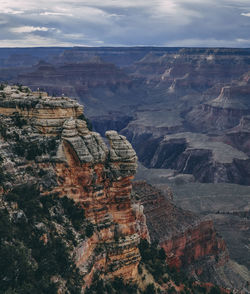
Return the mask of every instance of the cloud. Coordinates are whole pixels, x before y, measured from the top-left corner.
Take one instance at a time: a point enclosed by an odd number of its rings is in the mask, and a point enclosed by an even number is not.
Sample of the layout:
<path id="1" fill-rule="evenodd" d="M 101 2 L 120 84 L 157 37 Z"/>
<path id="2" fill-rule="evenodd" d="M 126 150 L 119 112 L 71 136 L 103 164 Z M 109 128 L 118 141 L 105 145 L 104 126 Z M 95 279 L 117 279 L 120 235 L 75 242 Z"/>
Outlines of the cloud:
<path id="1" fill-rule="evenodd" d="M 14 9 L 8 8 L 2 8 L 1 10 L 0 8 L 0 13 L 7 14 L 11 14 L 15 15 L 17 14 L 21 14 L 24 12 L 21 10 Z"/>
<path id="2" fill-rule="evenodd" d="M 56 12 L 44 11 L 46 12 L 41 12 L 40 15 L 43 16 L 72 16 L 74 15 L 70 13 Z"/>
<path id="3" fill-rule="evenodd" d="M 40 44 L 35 46 L 47 46 L 51 44 L 62 46 L 86 45 L 91 46 L 122 46 L 148 45 L 163 46 L 204 46 L 241 47 L 250 46 L 248 41 L 250 28 L 249 16 L 250 6 L 249 0 L 103 0 L 41 0 L 37 1 L 31 0 L 18 0 L 12 1 L 0 0 L 0 47 L 11 46 L 16 42 L 16 46 Z"/>
<path id="4" fill-rule="evenodd" d="M 241 13 L 242 16 L 250 17 L 250 12 L 248 13 Z"/>
<path id="5" fill-rule="evenodd" d="M 235 40 L 238 41 L 236 42 L 248 44 L 247 46 L 250 47 L 250 38 L 248 39 L 243 39 L 239 38 Z"/>
<path id="6" fill-rule="evenodd" d="M 59 41 L 52 38 L 47 38 L 49 37 L 44 38 L 40 36 L 34 36 L 28 35 L 28 36 L 21 38 L 12 40 L 8 39 L 5 39 L 1 40 L 1 43 L 2 47 L 13 47 L 11 48 L 18 47 L 39 47 L 42 45 L 41 44 L 45 47 L 50 47 L 57 46 L 68 47 L 72 46 L 72 42 L 63 41 Z M 76 46 L 82 46 L 82 44 L 78 43 L 73 44 Z"/>
<path id="7" fill-rule="evenodd" d="M 221 40 L 210 38 L 212 39 L 203 39 L 199 38 L 201 39 L 185 39 L 177 40 L 170 42 L 166 43 L 165 46 L 176 47 L 180 46 L 183 47 L 242 47 L 243 44 L 244 46 L 245 47 L 250 47 L 250 39 L 236 39 L 232 40 L 220 39 Z"/>
<path id="8" fill-rule="evenodd" d="M 11 28 L 11 31 L 15 33 L 29 33 L 39 31 L 46 32 L 50 30 L 51 29 L 46 27 L 42 27 L 26 26 L 20 26 L 22 27 Z"/>

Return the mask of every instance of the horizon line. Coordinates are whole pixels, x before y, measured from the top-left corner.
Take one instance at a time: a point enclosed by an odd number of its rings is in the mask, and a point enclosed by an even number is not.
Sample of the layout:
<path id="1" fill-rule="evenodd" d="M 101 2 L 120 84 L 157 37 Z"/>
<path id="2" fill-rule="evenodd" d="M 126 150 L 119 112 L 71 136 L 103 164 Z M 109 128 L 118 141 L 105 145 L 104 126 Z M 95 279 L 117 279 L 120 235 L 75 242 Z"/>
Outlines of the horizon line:
<path id="1" fill-rule="evenodd" d="M 217 46 L 210 46 L 212 47 L 206 46 L 171 46 L 151 45 L 123 45 L 103 46 L 96 46 L 80 45 L 77 45 L 73 46 L 30 46 L 18 47 L 10 46 L 12 47 L 5 46 L 7 47 L 1 47 L 0 45 L 0 50 L 3 49 L 33 49 L 38 48 L 36 49 L 51 48 L 82 48 L 86 49 L 91 48 L 139 48 L 185 48 L 204 49 L 250 49 L 250 47 L 237 47 Z"/>

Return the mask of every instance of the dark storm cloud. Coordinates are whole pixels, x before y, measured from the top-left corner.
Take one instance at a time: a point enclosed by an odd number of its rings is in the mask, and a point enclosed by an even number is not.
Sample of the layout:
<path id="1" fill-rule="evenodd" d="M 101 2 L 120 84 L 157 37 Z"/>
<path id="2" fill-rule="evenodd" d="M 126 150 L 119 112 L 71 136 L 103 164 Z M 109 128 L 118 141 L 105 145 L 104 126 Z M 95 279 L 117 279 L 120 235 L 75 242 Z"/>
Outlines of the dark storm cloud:
<path id="1" fill-rule="evenodd" d="M 61 1 L 57 0 L 42 0 L 38 1 L 28 0 L 0 0 L 0 25 L 1 47 L 12 46 L 68 46 L 81 45 L 92 46 L 147 45 L 170 46 L 214 46 L 237 47 L 250 47 L 250 5 L 249 0 L 149 0 L 68 0 Z"/>

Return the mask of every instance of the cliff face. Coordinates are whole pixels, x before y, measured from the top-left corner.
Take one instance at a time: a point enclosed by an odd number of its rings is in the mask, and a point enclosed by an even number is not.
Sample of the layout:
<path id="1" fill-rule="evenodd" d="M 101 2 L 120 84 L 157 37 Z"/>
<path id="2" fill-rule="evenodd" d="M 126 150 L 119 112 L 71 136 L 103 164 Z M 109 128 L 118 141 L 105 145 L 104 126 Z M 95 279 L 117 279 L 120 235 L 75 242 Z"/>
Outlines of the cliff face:
<path id="1" fill-rule="evenodd" d="M 80 63 L 79 62 L 71 62 L 64 64 L 58 64 L 41 62 L 31 68 L 29 72 L 24 74 L 21 73 L 14 81 L 27 85 L 32 89 L 35 90 L 39 87 L 52 94 L 56 95 L 60 95 L 63 93 L 71 97 L 75 97 L 86 105 L 86 108 L 94 117 L 100 113 L 108 113 L 109 110 L 114 110 L 127 102 L 124 101 L 132 100 L 128 94 L 132 89 L 139 86 L 122 70 L 111 63 L 105 63 L 97 58 Z M 103 99 L 104 95 L 108 99 Z M 118 95 L 119 99 L 115 100 Z"/>
<path id="2" fill-rule="evenodd" d="M 207 102 L 196 107 L 187 115 L 187 119 L 194 128 L 199 131 L 201 130 L 206 131 L 221 131 L 229 129 L 234 127 L 240 123 L 240 121 L 244 115 L 248 115 L 249 113 L 250 106 L 248 97 L 250 92 L 250 79 L 249 81 L 250 73 L 248 72 L 239 79 L 232 81 L 230 85 L 227 85 L 222 88 L 218 97 Z"/>
<path id="3" fill-rule="evenodd" d="M 250 154 L 249 152 L 250 148 L 250 117 L 249 115 L 247 116 L 243 116 L 237 126 L 229 130 L 223 137 L 224 142 L 225 142 L 238 149 L 244 152 L 248 155 Z"/>
<path id="4" fill-rule="evenodd" d="M 248 270 L 231 260 L 224 241 L 217 233 L 214 227 L 213 221 L 207 217 L 203 218 L 192 212 L 175 206 L 172 201 L 173 196 L 169 187 L 165 187 L 164 196 L 161 191 L 143 181 L 137 181 L 133 183 L 133 198 L 139 199 L 139 201 L 144 207 L 144 212 L 151 242 L 158 241 L 161 247 L 165 249 L 167 263 L 171 266 L 183 271 L 190 275 L 197 278 L 201 281 L 214 283 L 223 287 L 243 289 L 241 293 L 245 293 L 249 279 L 249 274 Z"/>
<path id="5" fill-rule="evenodd" d="M 137 267 L 140 260 L 140 255 L 138 250 L 139 234 L 134 211 L 132 209 L 130 197 L 132 187 L 131 182 L 136 170 L 136 155 L 130 144 L 125 137 L 119 135 L 114 131 L 105 132 L 111 146 L 108 148 L 98 133 L 89 131 L 86 122 L 79 118 L 83 110 L 81 106 L 73 100 L 65 97 L 49 97 L 44 93 L 35 93 L 24 87 L 13 87 L 9 86 L 0 91 L 1 147 L 1 156 L 2 160 L 1 171 L 11 176 L 1 180 L 1 192 L 5 193 L 18 184 L 35 182 L 39 184 L 41 193 L 45 195 L 56 193 L 61 197 L 66 196 L 78 203 L 84 210 L 87 218 L 94 225 L 94 233 L 91 238 L 83 240 L 80 246 L 76 250 L 76 262 L 88 286 L 94 273 L 97 269 L 101 274 L 107 277 L 121 276 L 126 280 L 134 280 L 137 276 Z"/>
<path id="6" fill-rule="evenodd" d="M 22 82 L 29 85 L 33 88 L 39 87 L 42 83 L 47 89 L 55 92 L 57 91 L 60 93 L 64 88 L 66 94 L 75 87 L 75 91 L 82 90 L 84 94 L 89 88 L 98 87 L 105 85 L 123 84 L 125 85 L 131 82 L 127 75 L 113 64 L 103 62 L 97 58 L 91 61 L 87 61 L 80 63 L 74 63 L 70 62 L 59 66 L 47 63 L 42 63 L 38 64 L 33 68 L 33 72 L 25 74 L 19 77 Z"/>
<path id="7" fill-rule="evenodd" d="M 161 244 L 167 254 L 168 262 L 169 264 L 178 268 L 194 264 L 202 259 L 208 258 L 216 264 L 221 265 L 227 261 L 228 257 L 224 240 L 217 238 L 215 230 L 212 221 L 204 221 L 195 226 L 189 228 L 184 232 L 178 236 L 174 236 L 171 240 L 167 240 Z M 200 268 L 198 265 L 195 269 L 195 274 L 200 275 L 205 269 L 203 264 Z"/>
<path id="8" fill-rule="evenodd" d="M 124 134 L 131 139 L 133 144 L 137 150 L 138 155 L 144 165 L 151 168 L 157 168 L 172 169 L 180 173 L 193 175 L 197 181 L 205 183 L 213 182 L 214 183 L 219 183 L 223 182 L 249 185 L 249 180 L 247 175 L 249 175 L 249 159 L 247 154 L 242 151 L 246 151 L 247 143 L 247 137 L 244 137 L 245 147 L 241 145 L 241 152 L 233 139 L 235 135 L 239 138 L 240 134 L 236 133 L 228 133 L 228 136 L 224 138 L 219 138 L 215 136 L 208 136 L 204 134 L 185 132 L 175 134 L 171 134 L 160 137 L 155 137 L 149 134 L 134 136 L 125 130 Z M 230 139 L 233 143 L 229 145 Z"/>
<path id="9" fill-rule="evenodd" d="M 65 123 L 62 134 L 64 142 L 62 147 L 67 164 L 57 163 L 55 169 L 58 178 L 60 178 L 60 182 L 54 191 L 58 192 L 62 196 L 66 194 L 84 207 L 86 215 L 97 228 L 98 233 L 91 242 L 91 246 L 92 254 L 95 255 L 95 251 L 96 246 L 105 248 L 106 252 L 101 263 L 105 272 L 109 272 L 112 277 L 117 275 L 122 276 L 126 280 L 135 279 L 137 274 L 137 267 L 140 257 L 137 246 L 139 240 L 139 236 L 136 229 L 136 220 L 132 210 L 130 201 L 131 185 L 131 180 L 136 169 L 136 156 L 131 146 L 124 137 L 120 136 L 114 131 L 107 132 L 106 135 L 110 142 L 111 149 L 109 151 L 98 133 L 89 133 L 82 137 L 75 136 L 75 120 L 70 120 Z M 79 255 L 80 262 L 76 261 L 81 268 L 83 263 L 85 267 L 86 258 L 89 260 L 88 254 L 83 250 Z M 87 150 L 84 155 L 83 150 Z"/>
<path id="10" fill-rule="evenodd" d="M 190 270 L 193 274 L 200 275 L 207 270 L 204 265 L 204 261 L 211 263 L 215 266 L 219 266 L 225 264 L 228 260 L 228 254 L 224 240 L 218 237 L 213 225 L 212 221 L 206 220 L 201 220 L 198 216 L 191 212 L 183 210 L 175 206 L 171 201 L 171 192 L 169 189 L 169 200 L 166 199 L 160 191 L 144 182 L 135 182 L 133 185 L 133 190 L 143 205 L 150 237 L 152 242 L 159 240 L 160 246 L 165 249 L 168 266 Z"/>

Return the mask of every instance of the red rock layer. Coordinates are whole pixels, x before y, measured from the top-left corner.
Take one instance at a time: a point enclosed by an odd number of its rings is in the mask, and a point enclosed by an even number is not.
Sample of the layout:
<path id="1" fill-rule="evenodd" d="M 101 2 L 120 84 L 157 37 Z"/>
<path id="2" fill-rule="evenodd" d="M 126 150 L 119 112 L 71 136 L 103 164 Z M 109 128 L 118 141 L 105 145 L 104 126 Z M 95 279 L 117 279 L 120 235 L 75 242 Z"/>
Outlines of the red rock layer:
<path id="1" fill-rule="evenodd" d="M 212 221 L 203 221 L 196 226 L 188 228 L 185 232 L 179 234 L 172 237 L 173 238 L 162 242 L 161 241 L 161 245 L 164 249 L 166 253 L 167 257 L 167 261 L 170 266 L 174 266 L 177 268 L 190 265 L 203 258 L 208 258 L 214 261 L 219 265 L 224 263 L 228 258 L 225 242 L 221 239 L 217 237 Z M 197 274 L 201 274 L 203 270 L 202 268 L 198 268 L 196 271 Z"/>
<path id="2" fill-rule="evenodd" d="M 137 163 L 136 153 L 126 138 L 113 131 L 106 132 L 110 147 L 108 148 L 99 134 L 89 130 L 83 115 L 83 107 L 73 100 L 67 97 L 53 98 L 42 92 L 34 93 L 27 88 L 12 86 L 5 86 L 0 92 L 0 117 L 6 126 L 6 132 L 18 132 L 18 140 L 24 143 L 20 148 L 27 149 L 31 145 L 34 150 L 32 159 L 24 154 L 16 161 L 17 155 L 11 145 L 16 146 L 13 135 L 13 142 L 0 140 L 1 150 L 4 158 L 8 158 L 11 164 L 6 160 L 6 168 L 12 167 L 14 172 L 17 176 L 13 186 L 25 181 L 39 183 L 41 192 L 45 194 L 56 192 L 62 197 L 66 196 L 79 203 L 84 210 L 87 220 L 92 223 L 94 230 L 93 236 L 79 241 L 80 245 L 76 250 L 76 263 L 80 270 L 84 274 L 86 283 L 90 283 L 92 277 L 95 271 L 99 271 L 101 275 L 108 277 L 121 276 L 126 280 L 135 280 L 137 276 L 137 267 L 140 260 L 140 256 L 138 248 L 139 238 L 136 219 L 131 202 L 132 179 L 136 171 Z M 18 111 L 18 118 L 25 117 L 23 124 L 24 132 L 21 126 L 17 127 L 11 116 L 15 117 L 15 111 Z M 43 181 L 38 173 L 40 169 L 47 170 L 50 175 Z M 32 165 L 34 169 L 32 178 L 25 173 L 27 165 Z M 37 151 L 42 143 L 45 144 L 42 151 Z"/>
<path id="3" fill-rule="evenodd" d="M 217 265 L 224 264 L 228 259 L 228 254 L 224 240 L 218 237 L 214 228 L 213 222 L 209 220 L 203 221 L 194 214 L 188 211 L 183 210 L 177 207 L 170 201 L 171 197 L 171 192 L 170 190 L 168 199 L 162 195 L 160 191 L 144 182 L 135 182 L 133 185 L 133 194 L 140 198 L 140 202 L 144 207 L 144 211 L 151 240 L 154 241 L 159 240 L 160 245 L 164 248 L 167 258 L 167 263 L 171 266 L 178 268 L 183 268 L 188 267 L 191 265 L 196 274 L 201 274 L 203 270 L 201 262 L 206 259 Z"/>
<path id="4" fill-rule="evenodd" d="M 92 272 L 86 272 L 85 280 L 90 282 L 92 274 L 97 268 L 100 272 L 107 273 L 108 277 L 121 276 L 126 280 L 135 280 L 137 276 L 137 268 L 140 258 L 139 251 L 137 247 L 139 240 L 139 236 L 137 232 L 135 215 L 132 208 L 131 201 L 132 180 L 133 176 L 128 173 L 118 177 L 111 172 L 117 168 L 116 172 L 121 170 L 122 167 L 132 163 L 112 162 L 112 168 L 109 167 L 110 161 L 100 162 L 81 163 L 74 149 L 69 143 L 63 142 L 63 151 L 68 163 L 55 163 L 55 169 L 58 180 L 58 186 L 53 190 L 62 196 L 66 195 L 82 205 L 85 211 L 86 217 L 93 223 L 97 230 L 94 236 L 78 251 L 77 258 L 77 263 L 80 268 L 84 268 L 93 257 Z M 98 247 L 104 249 L 101 257 L 95 258 L 95 249 Z"/>

